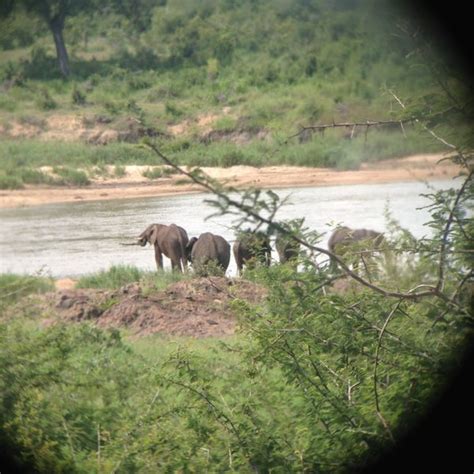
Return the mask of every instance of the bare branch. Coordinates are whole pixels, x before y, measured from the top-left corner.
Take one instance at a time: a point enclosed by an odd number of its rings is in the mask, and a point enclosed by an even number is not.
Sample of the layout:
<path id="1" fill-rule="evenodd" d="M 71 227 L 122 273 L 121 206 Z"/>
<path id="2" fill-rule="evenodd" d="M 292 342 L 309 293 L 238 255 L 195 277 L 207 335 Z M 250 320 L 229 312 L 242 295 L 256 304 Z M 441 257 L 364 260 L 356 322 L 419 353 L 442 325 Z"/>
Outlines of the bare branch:
<path id="1" fill-rule="evenodd" d="M 300 131 L 288 137 L 286 140 L 287 141 L 300 135 L 309 130 L 316 131 L 323 131 L 327 129 L 336 128 L 351 128 L 351 138 L 352 138 L 357 127 L 366 127 L 366 134 L 369 127 L 378 126 L 382 126 L 399 125 L 403 122 L 404 123 L 408 123 L 413 122 L 416 118 L 408 118 L 410 119 L 402 120 L 399 119 L 395 120 L 390 120 L 370 121 L 368 120 L 364 122 L 340 122 L 338 123 L 334 122 L 331 124 L 322 124 L 318 125 L 308 126 L 301 127 Z"/>

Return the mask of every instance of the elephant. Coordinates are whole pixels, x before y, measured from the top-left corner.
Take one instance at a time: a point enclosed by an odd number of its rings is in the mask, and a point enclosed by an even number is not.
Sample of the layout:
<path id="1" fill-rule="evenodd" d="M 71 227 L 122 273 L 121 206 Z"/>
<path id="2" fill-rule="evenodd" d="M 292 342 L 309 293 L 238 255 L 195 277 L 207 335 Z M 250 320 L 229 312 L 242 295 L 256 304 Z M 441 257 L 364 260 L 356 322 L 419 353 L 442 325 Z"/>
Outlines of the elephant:
<path id="1" fill-rule="evenodd" d="M 299 254 L 300 250 L 300 244 L 293 239 L 290 235 L 278 234 L 275 240 L 275 247 L 279 256 L 280 263 L 286 263 L 291 261 L 295 261 Z"/>
<path id="2" fill-rule="evenodd" d="M 271 250 L 270 241 L 267 235 L 263 232 L 257 232 L 247 231 L 242 233 L 234 243 L 233 248 L 233 252 L 239 274 L 240 276 L 244 265 L 251 265 L 258 261 L 261 264 L 269 267 L 271 259 Z"/>
<path id="3" fill-rule="evenodd" d="M 195 237 L 191 238 L 186 247 L 186 254 L 188 259 L 192 264 L 196 272 L 200 274 L 206 274 L 209 270 L 209 264 L 213 264 L 220 268 L 225 273 L 229 265 L 230 259 L 230 244 L 221 236 L 208 232 L 200 234 L 199 239 Z"/>
<path id="4" fill-rule="evenodd" d="M 145 246 L 147 242 L 154 246 L 155 250 L 155 259 L 158 270 L 163 269 L 163 264 L 162 253 L 171 260 L 172 271 L 183 272 L 187 267 L 185 248 L 189 241 L 187 233 L 183 228 L 173 224 L 169 225 L 157 224 L 151 224 L 138 238 L 138 245 Z"/>
<path id="5" fill-rule="evenodd" d="M 352 263 L 354 271 L 358 271 L 359 262 L 362 261 L 367 270 L 367 262 L 371 260 L 371 255 L 374 251 L 381 250 L 385 247 L 386 241 L 382 233 L 372 230 L 362 228 L 358 229 L 353 229 L 343 226 L 336 229 L 329 238 L 328 245 L 329 251 L 341 258 L 352 250 L 354 252 L 352 258 L 348 259 L 348 264 Z M 337 267 L 337 262 L 331 257 L 331 267 L 334 271 Z M 366 256 L 364 259 L 364 253 Z"/>

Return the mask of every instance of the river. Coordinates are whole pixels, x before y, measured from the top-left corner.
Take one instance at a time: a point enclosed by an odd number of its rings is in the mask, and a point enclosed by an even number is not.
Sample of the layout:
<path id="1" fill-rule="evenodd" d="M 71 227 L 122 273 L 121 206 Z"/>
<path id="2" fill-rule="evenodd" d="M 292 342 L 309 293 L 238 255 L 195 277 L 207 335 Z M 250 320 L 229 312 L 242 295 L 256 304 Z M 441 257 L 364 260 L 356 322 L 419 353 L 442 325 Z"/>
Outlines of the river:
<path id="1" fill-rule="evenodd" d="M 185 228 L 190 238 L 205 231 L 217 233 L 230 240 L 234 239 L 231 216 L 204 220 L 213 210 L 204 201 L 209 194 L 193 194 L 170 197 L 53 204 L 33 207 L 10 209 L 0 209 L 0 273 L 37 274 L 47 275 L 56 278 L 75 277 L 107 269 L 113 265 L 133 265 L 144 270 L 155 270 L 153 249 L 149 246 L 143 247 L 126 247 L 121 245 L 137 236 L 151 223 L 175 223 Z M 319 232 L 325 232 L 321 245 L 326 246 L 330 228 L 339 223 L 352 227 L 363 227 L 381 231 L 386 231 L 384 212 L 387 205 L 393 217 L 418 237 L 430 234 L 430 229 L 425 225 L 429 218 L 427 210 L 421 208 L 430 202 L 423 195 L 439 189 L 461 186 L 459 180 L 446 180 L 429 183 L 413 182 L 382 184 L 281 189 L 276 192 L 281 197 L 289 196 L 291 204 L 284 206 L 279 212 L 276 218 L 285 219 L 304 217 L 306 226 Z M 228 275 L 235 275 L 235 263 L 232 257 Z M 170 268 L 169 260 L 165 258 L 165 268 Z"/>

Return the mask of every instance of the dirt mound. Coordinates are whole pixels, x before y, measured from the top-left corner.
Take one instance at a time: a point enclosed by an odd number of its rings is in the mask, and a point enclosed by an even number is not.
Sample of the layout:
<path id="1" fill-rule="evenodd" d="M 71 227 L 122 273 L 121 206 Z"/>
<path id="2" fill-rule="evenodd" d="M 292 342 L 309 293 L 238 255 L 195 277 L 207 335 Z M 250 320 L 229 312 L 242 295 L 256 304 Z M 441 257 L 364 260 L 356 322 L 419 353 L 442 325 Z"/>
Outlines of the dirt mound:
<path id="1" fill-rule="evenodd" d="M 126 328 L 135 336 L 142 336 L 158 332 L 171 335 L 198 337 L 222 336 L 234 334 L 236 324 L 236 319 L 230 303 L 238 297 L 254 304 L 262 301 L 266 293 L 262 287 L 246 280 L 228 279 L 224 277 L 204 277 L 180 281 L 162 291 L 150 292 L 136 284 L 130 284 L 117 291 L 111 291 L 87 289 L 65 289 L 45 296 L 44 302 L 47 307 L 48 318 L 44 324 L 51 324 L 55 321 L 78 321 L 91 320 L 101 327 Z"/>

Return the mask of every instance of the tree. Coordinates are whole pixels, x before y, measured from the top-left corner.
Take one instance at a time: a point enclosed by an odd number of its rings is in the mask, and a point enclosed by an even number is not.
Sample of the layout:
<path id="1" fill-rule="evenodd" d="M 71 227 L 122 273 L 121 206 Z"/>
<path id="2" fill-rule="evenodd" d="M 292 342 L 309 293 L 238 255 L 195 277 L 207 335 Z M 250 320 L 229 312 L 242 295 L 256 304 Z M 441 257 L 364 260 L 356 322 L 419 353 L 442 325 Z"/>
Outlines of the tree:
<path id="1" fill-rule="evenodd" d="M 70 70 L 69 59 L 63 33 L 66 19 L 69 16 L 73 16 L 79 12 L 83 12 L 94 7 L 94 0 L 9 0 L 2 8 L 0 14 L 6 16 L 12 13 L 15 7 L 22 7 L 29 13 L 35 14 L 44 20 L 52 33 L 56 49 L 58 63 L 61 74 L 65 77 L 70 76 Z"/>
<path id="2" fill-rule="evenodd" d="M 7 16 L 11 14 L 15 8 L 23 8 L 29 13 L 36 15 L 45 21 L 53 35 L 57 56 L 58 64 L 61 74 L 66 78 L 70 75 L 71 71 L 68 54 L 63 35 L 66 19 L 80 13 L 89 13 L 98 12 L 109 7 L 117 13 L 125 17 L 129 18 L 134 28 L 141 32 L 146 26 L 146 19 L 150 17 L 150 11 L 153 6 L 151 0 L 111 0 L 99 2 L 96 0 L 5 0 L 0 7 L 0 16 Z"/>

